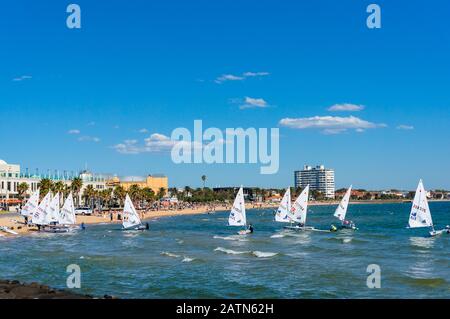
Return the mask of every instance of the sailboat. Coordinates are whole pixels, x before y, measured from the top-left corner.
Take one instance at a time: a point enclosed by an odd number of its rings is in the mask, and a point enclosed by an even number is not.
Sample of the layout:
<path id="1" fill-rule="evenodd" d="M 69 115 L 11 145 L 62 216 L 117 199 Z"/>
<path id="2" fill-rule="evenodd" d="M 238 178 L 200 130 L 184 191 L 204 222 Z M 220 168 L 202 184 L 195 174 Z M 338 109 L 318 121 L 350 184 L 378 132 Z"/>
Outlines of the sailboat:
<path id="1" fill-rule="evenodd" d="M 48 192 L 39 204 L 37 208 L 34 212 L 32 216 L 32 223 L 38 226 L 38 228 L 45 225 L 46 223 L 45 219 L 46 217 L 46 210 L 51 200 L 51 194 L 52 193 Z"/>
<path id="2" fill-rule="evenodd" d="M 288 218 L 293 222 L 297 223 L 297 225 L 293 225 L 285 226 L 284 229 L 299 230 L 314 230 L 314 227 L 305 227 L 306 221 L 308 205 L 309 191 L 309 186 L 308 184 L 298 197 L 294 203 L 291 208 L 287 213 Z"/>
<path id="3" fill-rule="evenodd" d="M 21 215 L 27 218 L 31 218 L 33 216 L 37 209 L 39 204 L 39 197 L 40 193 L 39 189 L 34 193 L 32 194 L 27 202 L 24 206 L 21 211 Z"/>
<path id="4" fill-rule="evenodd" d="M 350 186 L 335 211 L 334 216 L 334 217 L 338 218 L 341 223 L 342 224 L 338 227 L 341 229 L 350 229 L 355 230 L 357 229 L 354 223 L 345 219 L 349 203 L 351 196 L 352 186 Z M 330 230 L 334 231 L 338 230 L 337 226 L 332 225 Z"/>
<path id="5" fill-rule="evenodd" d="M 409 220 L 409 228 L 413 228 L 428 227 L 432 230 L 428 233 L 432 236 L 436 236 L 445 233 L 450 233 L 450 226 L 448 226 L 442 230 L 435 230 L 432 219 L 430 211 L 426 194 L 422 180 L 420 180 L 416 191 L 411 210 Z"/>
<path id="6" fill-rule="evenodd" d="M 61 224 L 60 219 L 60 195 L 58 192 L 51 200 L 45 211 L 46 212 L 44 222 L 44 227 L 41 231 L 52 233 L 65 233 L 69 231 L 69 228 Z"/>
<path id="7" fill-rule="evenodd" d="M 122 222 L 123 230 L 147 230 L 149 229 L 149 225 L 147 222 L 144 226 L 144 224 L 142 224 L 141 220 L 128 194 L 127 193 L 125 200 L 123 214 L 123 218 Z"/>
<path id="8" fill-rule="evenodd" d="M 291 196 L 290 187 L 288 187 L 275 214 L 275 221 L 287 223 L 292 222 L 288 215 L 291 209 Z"/>
<path id="9" fill-rule="evenodd" d="M 244 196 L 243 191 L 243 187 L 241 186 L 237 194 L 235 199 L 231 210 L 228 221 L 229 226 L 243 226 L 246 228 L 238 232 L 238 234 L 243 235 L 247 234 L 252 233 L 253 229 L 251 225 L 247 228 L 246 214 Z"/>
<path id="10" fill-rule="evenodd" d="M 59 224 L 67 226 L 76 224 L 76 219 L 74 202 L 72 192 L 71 192 L 66 199 L 59 213 L 59 217 L 58 218 Z"/>

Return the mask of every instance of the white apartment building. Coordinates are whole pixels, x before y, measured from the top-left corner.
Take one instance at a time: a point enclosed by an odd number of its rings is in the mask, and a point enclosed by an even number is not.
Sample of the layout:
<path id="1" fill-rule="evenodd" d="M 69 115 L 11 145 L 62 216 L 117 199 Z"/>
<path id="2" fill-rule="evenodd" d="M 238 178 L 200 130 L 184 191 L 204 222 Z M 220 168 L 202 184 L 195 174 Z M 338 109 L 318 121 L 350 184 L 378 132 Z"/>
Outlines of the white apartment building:
<path id="1" fill-rule="evenodd" d="M 309 183 L 310 187 L 310 190 L 316 190 L 322 192 L 326 198 L 335 199 L 335 175 L 333 169 L 326 169 L 324 165 L 320 165 L 313 167 L 305 164 L 303 170 L 297 171 L 294 172 L 294 183 L 296 188 L 298 187 L 305 188 Z"/>

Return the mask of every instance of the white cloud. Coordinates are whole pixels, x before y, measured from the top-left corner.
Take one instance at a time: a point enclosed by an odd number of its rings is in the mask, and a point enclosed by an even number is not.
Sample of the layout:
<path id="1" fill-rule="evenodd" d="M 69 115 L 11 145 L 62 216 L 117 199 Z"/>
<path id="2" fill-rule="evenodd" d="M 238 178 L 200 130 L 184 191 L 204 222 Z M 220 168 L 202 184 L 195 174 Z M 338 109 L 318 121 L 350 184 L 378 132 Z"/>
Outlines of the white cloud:
<path id="1" fill-rule="evenodd" d="M 148 133 L 149 131 L 145 128 L 140 129 L 138 132 L 141 133 Z"/>
<path id="2" fill-rule="evenodd" d="M 172 148 L 176 145 L 178 145 L 190 150 L 203 147 L 203 145 L 197 142 L 181 141 L 177 141 L 171 140 L 168 136 L 159 133 L 155 133 L 144 139 L 144 144 L 139 144 L 137 140 L 126 140 L 122 143 L 111 146 L 118 152 L 124 154 L 131 154 L 154 153 L 170 152 Z"/>
<path id="3" fill-rule="evenodd" d="M 251 77 L 266 76 L 270 74 L 271 73 L 265 72 L 245 72 L 243 75 L 246 77 Z"/>
<path id="4" fill-rule="evenodd" d="M 397 126 L 396 128 L 400 130 L 414 130 L 414 126 L 408 125 L 402 125 L 404 124 Z"/>
<path id="5" fill-rule="evenodd" d="M 230 74 L 225 74 L 221 76 L 217 78 L 216 78 L 215 82 L 220 84 L 226 81 L 241 81 L 245 79 L 245 77 L 238 76 Z"/>
<path id="6" fill-rule="evenodd" d="M 242 81 L 250 77 L 260 77 L 269 75 L 271 73 L 265 72 L 245 72 L 241 75 L 225 74 L 224 74 L 216 78 L 215 81 L 216 83 L 220 84 L 227 81 Z"/>
<path id="7" fill-rule="evenodd" d="M 365 107 L 364 105 L 360 105 L 347 103 L 342 103 L 344 104 L 335 104 L 328 108 L 328 111 L 334 111 L 332 112 L 341 111 L 351 111 L 349 112 L 356 111 L 360 111 L 364 109 Z"/>
<path id="8" fill-rule="evenodd" d="M 268 104 L 265 100 L 261 98 L 257 98 L 245 97 L 244 102 L 244 104 L 240 106 L 240 109 L 255 108 L 264 108 L 268 107 Z"/>
<path id="9" fill-rule="evenodd" d="M 100 138 L 91 136 L 83 136 L 78 138 L 78 141 L 83 142 L 93 142 L 97 143 L 100 142 Z"/>
<path id="10" fill-rule="evenodd" d="M 316 117 L 302 118 L 285 118 L 280 120 L 279 125 L 295 129 L 319 129 L 325 134 L 337 134 L 345 132 L 349 129 L 353 129 L 358 132 L 361 132 L 367 129 L 371 129 L 383 127 L 387 126 L 384 124 L 379 124 L 370 122 L 353 116 L 345 117 L 321 116 L 314 116 Z"/>
<path id="11" fill-rule="evenodd" d="M 80 134 L 81 133 L 80 130 L 76 129 L 72 129 L 67 132 L 69 134 Z"/>
<path id="12" fill-rule="evenodd" d="M 20 81 L 32 79 L 32 76 L 28 75 L 23 75 L 12 79 L 12 81 L 16 82 L 20 82 Z"/>

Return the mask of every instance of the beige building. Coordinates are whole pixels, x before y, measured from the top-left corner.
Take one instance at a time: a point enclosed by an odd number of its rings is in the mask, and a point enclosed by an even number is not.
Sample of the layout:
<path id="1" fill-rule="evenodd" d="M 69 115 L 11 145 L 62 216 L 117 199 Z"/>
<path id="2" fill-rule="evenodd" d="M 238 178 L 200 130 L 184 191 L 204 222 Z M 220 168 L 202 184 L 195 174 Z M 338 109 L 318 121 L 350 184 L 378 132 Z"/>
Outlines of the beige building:
<path id="1" fill-rule="evenodd" d="M 154 192 L 156 194 L 159 192 L 160 188 L 164 188 L 167 193 L 168 187 L 168 180 L 167 176 L 159 175 L 148 175 L 147 177 L 143 178 L 133 178 L 130 180 L 125 181 L 121 181 L 119 182 L 122 187 L 126 190 L 127 190 L 133 185 L 137 185 L 141 188 L 151 188 Z"/>

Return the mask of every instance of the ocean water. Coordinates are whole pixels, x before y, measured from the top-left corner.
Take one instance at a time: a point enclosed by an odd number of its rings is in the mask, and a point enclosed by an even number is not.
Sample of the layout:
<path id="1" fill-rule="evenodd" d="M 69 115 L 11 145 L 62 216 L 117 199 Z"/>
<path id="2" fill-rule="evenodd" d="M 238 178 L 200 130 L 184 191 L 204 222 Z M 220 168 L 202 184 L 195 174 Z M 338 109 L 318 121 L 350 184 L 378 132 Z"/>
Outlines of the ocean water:
<path id="1" fill-rule="evenodd" d="M 146 232 L 126 232 L 118 230 L 120 225 L 88 225 L 87 230 L 69 234 L 36 234 L 13 239 L 0 238 L 0 278 L 30 282 L 35 281 L 59 288 L 66 288 L 66 266 L 77 263 L 81 269 L 81 287 L 77 292 L 101 296 L 107 294 L 123 298 L 450 298 L 450 234 L 428 239 L 426 229 L 405 229 L 411 204 L 378 204 L 374 205 L 350 205 L 348 215 L 358 226 L 359 230 L 334 233 L 284 231 L 281 224 L 273 222 L 273 210 L 248 210 L 248 220 L 255 226 L 255 233 L 244 237 L 236 235 L 238 229 L 226 226 L 228 213 L 221 212 L 211 215 L 168 217 L 150 221 L 151 230 Z M 323 229 L 329 229 L 335 207 L 331 206 L 310 207 L 307 224 Z M 435 224 L 442 227 L 450 223 L 450 203 L 432 202 L 430 206 Z M 370 289 L 366 286 L 369 264 L 379 265 L 381 272 L 381 288 Z"/>

